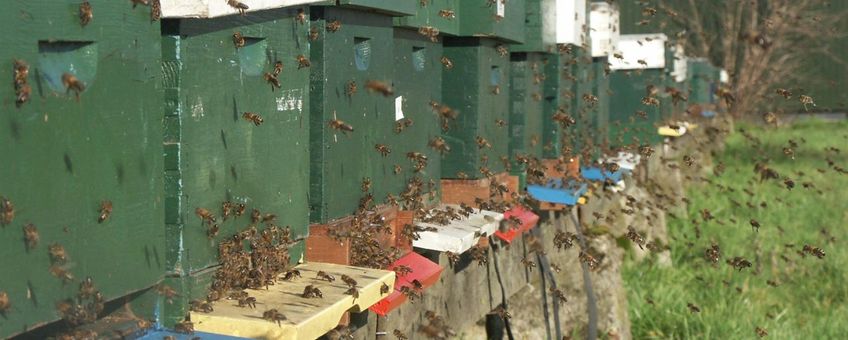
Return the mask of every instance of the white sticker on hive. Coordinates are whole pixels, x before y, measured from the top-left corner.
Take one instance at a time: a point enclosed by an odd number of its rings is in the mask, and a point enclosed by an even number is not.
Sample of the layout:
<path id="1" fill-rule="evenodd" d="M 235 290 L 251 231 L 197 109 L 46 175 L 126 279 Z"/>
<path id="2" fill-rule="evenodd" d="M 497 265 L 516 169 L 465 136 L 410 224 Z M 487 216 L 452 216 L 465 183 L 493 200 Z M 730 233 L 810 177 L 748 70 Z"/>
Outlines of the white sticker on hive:
<path id="1" fill-rule="evenodd" d="M 289 90 L 283 90 L 280 92 L 281 96 L 276 99 L 277 111 L 286 111 L 297 110 L 302 112 L 303 107 L 302 92 L 300 89 L 293 89 Z"/>
<path id="2" fill-rule="evenodd" d="M 505 17 L 505 1 L 507 0 L 496 0 L 497 6 L 497 16 L 501 17 L 501 18 Z"/>
<path id="3" fill-rule="evenodd" d="M 398 96 L 395 100 L 395 119 L 396 121 L 400 120 L 404 118 L 403 109 L 402 111 L 403 98 L 402 96 Z"/>

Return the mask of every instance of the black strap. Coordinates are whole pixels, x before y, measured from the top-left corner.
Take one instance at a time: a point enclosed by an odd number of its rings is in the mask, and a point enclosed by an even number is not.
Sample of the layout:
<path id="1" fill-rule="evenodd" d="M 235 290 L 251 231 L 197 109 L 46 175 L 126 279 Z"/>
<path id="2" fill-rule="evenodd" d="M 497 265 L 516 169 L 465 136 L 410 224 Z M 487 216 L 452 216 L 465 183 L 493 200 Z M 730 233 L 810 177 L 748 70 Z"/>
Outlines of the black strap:
<path id="1" fill-rule="evenodd" d="M 493 236 L 489 236 L 489 244 L 493 246 L 491 248 L 492 250 L 493 264 L 502 295 L 502 306 L 505 311 L 508 311 L 507 304 L 507 298 L 505 290 L 499 269 L 497 257 L 497 253 Z M 504 323 L 507 331 L 507 335 L 509 340 L 514 340 L 514 337 L 511 328 L 510 322 L 508 318 L 504 318 Z"/>

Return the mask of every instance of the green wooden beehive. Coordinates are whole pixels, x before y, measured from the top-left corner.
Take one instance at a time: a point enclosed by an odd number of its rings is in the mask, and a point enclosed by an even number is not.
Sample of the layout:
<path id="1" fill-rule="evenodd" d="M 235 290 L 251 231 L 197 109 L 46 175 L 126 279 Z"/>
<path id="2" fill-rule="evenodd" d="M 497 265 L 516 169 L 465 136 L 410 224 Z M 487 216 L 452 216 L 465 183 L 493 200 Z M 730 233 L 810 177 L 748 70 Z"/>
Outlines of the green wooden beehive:
<path id="1" fill-rule="evenodd" d="M 544 70 L 545 54 L 539 53 L 526 53 L 520 52 L 511 54 L 510 85 L 509 140 L 509 153 L 513 163 L 512 174 L 520 174 L 524 169 L 515 162 L 517 156 L 542 158 L 542 141 L 544 80 L 545 76 Z"/>
<path id="2" fill-rule="evenodd" d="M 525 0 L 496 1 L 480 0 L 461 0 L 460 5 L 460 36 L 473 37 L 487 37 L 515 43 L 523 43 L 525 39 Z"/>
<path id="3" fill-rule="evenodd" d="M 337 0 L 333 0 L 333 2 L 341 6 L 359 10 L 374 11 L 384 14 L 402 16 L 413 15 L 417 13 L 418 0 Z"/>
<path id="4" fill-rule="evenodd" d="M 592 93 L 597 99 L 597 103 L 591 106 L 591 128 L 597 133 L 593 141 L 599 145 L 606 145 L 607 132 L 609 128 L 609 115 L 611 96 L 611 92 L 609 84 L 609 75 L 610 71 L 608 65 L 607 57 L 594 57 L 592 63 L 593 70 L 592 75 Z"/>
<path id="5" fill-rule="evenodd" d="M 0 195 L 14 206 L 2 203 L 15 217 L 4 216 L 0 230 L 0 290 L 7 293 L 12 307 L 0 317 L 0 338 L 5 338 L 60 318 L 56 303 L 76 297 L 81 280 L 90 277 L 107 301 L 151 287 L 160 281 L 166 269 L 162 159 L 160 36 L 159 22 L 151 22 L 148 7 L 133 8 L 128 2 L 90 1 L 93 16 L 86 26 L 80 25 L 80 2 L 7 2 L 0 13 L 5 29 L 0 57 L 5 80 L 0 83 L 3 117 L 0 121 L 0 153 L 4 156 L 0 170 Z M 55 244 L 63 246 L 67 257 L 65 262 L 55 260 L 56 268 L 65 270 L 74 277 L 67 282 L 50 274 L 51 258 L 48 247 Z M 26 102 L 16 106 L 15 59 L 28 64 L 28 75 L 20 77 L 17 88 L 31 90 Z M 75 76 L 84 87 L 77 100 L 74 90 L 67 92 L 62 80 L 65 73 Z M 37 228 L 40 240 L 29 249 L 25 243 L 23 228 L 29 223 Z M 112 210 L 105 220 L 99 223 L 102 201 L 111 201 Z M 150 317 L 152 310 L 135 310 L 138 315 Z"/>
<path id="6" fill-rule="evenodd" d="M 718 69 L 713 66 L 705 59 L 691 58 L 688 62 L 688 78 L 689 102 L 695 104 L 703 105 L 715 103 L 714 88 L 720 79 L 720 75 Z"/>
<path id="7" fill-rule="evenodd" d="M 444 55 L 452 60 L 455 65 L 453 69 L 444 71 L 443 76 L 442 97 L 445 104 L 459 112 L 457 119 L 451 122 L 449 130 L 442 134 L 452 150 L 442 158 L 442 178 L 461 178 L 463 173 L 470 178 L 481 178 L 481 166 L 494 173 L 506 171 L 502 158 L 508 156 L 508 129 L 504 123 L 508 122 L 510 65 L 508 54 L 500 54 L 497 47 L 499 43 L 495 40 L 483 38 L 447 38 L 444 43 Z M 478 146 L 477 137 L 486 140 L 492 147 Z"/>
<path id="8" fill-rule="evenodd" d="M 593 83 L 595 79 L 595 70 L 590 53 L 590 48 L 586 47 L 582 47 L 572 46 L 570 57 L 566 63 L 570 66 L 570 73 L 568 77 L 571 81 L 570 90 L 572 94 L 567 112 L 577 121 L 573 128 L 565 133 L 572 143 L 572 151 L 575 155 L 581 153 L 583 149 L 593 151 L 597 145 L 596 140 L 598 132 L 593 129 L 594 116 L 593 112 L 594 106 L 586 99 L 586 95 L 594 95 L 595 87 Z"/>
<path id="9" fill-rule="evenodd" d="M 381 133 L 383 140 L 393 151 L 389 156 L 380 160 L 388 165 L 399 164 L 403 171 L 399 174 L 381 172 L 375 176 L 385 182 L 385 191 L 396 196 L 405 189 L 410 178 L 414 176 L 421 178 L 426 184 L 432 179 L 436 186 L 435 190 L 439 189 L 441 174 L 441 162 L 440 153 L 428 145 L 442 134 L 440 125 L 431 103 L 442 101 L 442 72 L 445 67 L 440 60 L 443 55 L 442 44 L 433 42 L 414 31 L 397 27 L 394 31 L 394 66 L 393 85 L 396 109 L 400 107 L 403 118 L 399 115 L 395 115 L 395 123 L 413 122 L 398 133 L 393 127 L 386 126 Z M 414 165 L 406 155 L 410 152 L 417 152 L 428 156 L 427 166 L 417 172 Z"/>
<path id="10" fill-rule="evenodd" d="M 525 0 L 525 36 L 524 43 L 514 45 L 510 48 L 514 52 L 555 52 L 556 44 L 556 0 Z"/>
<path id="11" fill-rule="evenodd" d="M 558 158 L 560 151 L 562 138 L 561 125 L 554 120 L 554 116 L 559 109 L 566 110 L 568 105 L 567 97 L 570 92 L 566 84 L 571 84 L 565 77 L 568 72 L 565 72 L 565 57 L 560 53 L 553 54 L 545 54 L 543 60 L 545 79 L 544 77 L 542 132 L 542 157 L 548 159 Z"/>
<path id="12" fill-rule="evenodd" d="M 655 144 L 662 140 L 656 131 L 656 125 L 661 121 L 661 110 L 659 106 L 644 105 L 641 100 L 646 96 L 646 87 L 650 84 L 658 86 L 664 82 L 665 75 L 663 69 L 643 69 L 641 70 L 624 70 L 614 71 L 610 76 L 610 88 L 613 93 L 613 98 L 610 105 L 609 134 L 610 146 L 614 147 L 634 144 Z M 665 105 L 661 101 L 660 105 Z"/>
<path id="13" fill-rule="evenodd" d="M 416 11 L 414 15 L 394 18 L 394 26 L 416 29 L 423 27 L 431 27 L 437 29 L 443 35 L 459 35 L 460 7 L 460 0 L 430 0 L 426 2 L 419 2 Z"/>
<path id="14" fill-rule="evenodd" d="M 321 37 L 311 44 L 312 71 L 311 134 L 311 166 L 310 205 L 312 222 L 322 223 L 354 213 L 365 193 L 361 191 L 363 179 L 371 179 L 370 191 L 376 203 L 383 203 L 388 193 L 396 195 L 405 188 L 408 178 L 415 174 L 413 164 L 407 157 L 407 152 L 427 152 L 427 140 L 435 135 L 432 130 L 436 120 L 428 104 L 432 98 L 415 92 L 421 90 L 432 92 L 432 84 L 440 82 L 430 73 L 441 72 L 439 46 L 415 37 L 415 32 L 398 33 L 401 37 L 399 56 L 395 56 L 393 20 L 388 16 L 335 7 L 313 8 L 313 20 L 318 27 L 326 27 L 326 21 L 339 20 L 344 24 L 336 33 L 322 30 Z M 384 95 L 366 88 L 370 81 L 378 81 L 393 91 Z M 431 161 L 418 175 L 430 178 L 438 171 L 438 161 Z M 335 128 L 330 123 L 334 120 L 341 120 L 355 130 L 351 132 Z M 378 144 L 387 146 L 391 152 L 384 157 L 376 148 Z M 398 119 L 397 101 L 406 118 Z M 399 133 L 395 131 L 399 122 L 404 130 Z M 356 84 L 356 92 L 350 92 L 350 84 Z M 396 175 L 395 164 L 402 169 Z M 395 65 L 405 63 L 403 70 Z"/>
<path id="15" fill-rule="evenodd" d="M 290 227 L 294 238 L 306 236 L 308 223 L 309 99 L 309 70 L 299 60 L 300 55 L 308 59 L 308 23 L 296 22 L 297 8 L 258 11 L 246 17 L 232 16 L 213 19 L 178 19 L 164 21 L 162 34 L 165 99 L 164 119 L 166 234 L 168 242 L 167 261 L 169 274 L 193 282 L 204 282 L 195 276 L 211 274 L 210 267 L 217 265 L 218 242 L 248 227 L 252 210 L 277 215 L 276 224 Z M 200 218 L 195 212 L 197 208 L 207 209 L 217 216 L 221 233 L 210 238 Z M 222 218 L 222 204 L 226 201 L 245 204 L 247 212 L 241 217 Z M 276 88 L 264 78 L 266 73 L 273 73 L 278 60 L 284 65 L 278 76 L 281 87 Z M 188 300 L 174 305 L 165 317 L 178 320 L 184 315 Z M 192 292 L 181 298 L 186 300 L 192 295 L 206 296 L 205 288 L 179 284 Z M 245 111 L 262 117 L 261 125 L 244 118 Z M 300 258 L 302 247 L 298 246 L 290 252 L 294 262 Z M 240 34 L 244 39 L 244 46 L 237 47 L 233 35 Z"/>

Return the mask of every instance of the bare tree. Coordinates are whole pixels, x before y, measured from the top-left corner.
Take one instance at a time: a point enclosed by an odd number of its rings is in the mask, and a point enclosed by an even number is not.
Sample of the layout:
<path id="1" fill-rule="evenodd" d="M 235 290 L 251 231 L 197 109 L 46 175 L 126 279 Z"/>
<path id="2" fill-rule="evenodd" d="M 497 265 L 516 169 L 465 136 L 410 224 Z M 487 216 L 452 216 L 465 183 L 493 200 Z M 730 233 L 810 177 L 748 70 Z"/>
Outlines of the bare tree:
<path id="1" fill-rule="evenodd" d="M 797 106 L 789 103 L 801 104 L 808 109 L 815 109 L 815 93 L 806 93 L 804 84 L 820 80 L 810 78 L 808 68 L 814 58 L 839 64 L 848 69 L 847 57 L 831 51 L 832 42 L 846 36 L 846 29 L 840 29 L 848 18 L 845 11 L 834 11 L 826 0 L 655 0 L 656 11 L 647 0 L 642 11 L 643 20 L 638 24 L 656 27 L 676 38 L 676 42 L 684 45 L 687 54 L 707 58 L 714 64 L 724 68 L 730 75 L 729 86 L 721 93 L 731 113 L 737 116 L 750 113 L 759 114 L 784 107 Z"/>

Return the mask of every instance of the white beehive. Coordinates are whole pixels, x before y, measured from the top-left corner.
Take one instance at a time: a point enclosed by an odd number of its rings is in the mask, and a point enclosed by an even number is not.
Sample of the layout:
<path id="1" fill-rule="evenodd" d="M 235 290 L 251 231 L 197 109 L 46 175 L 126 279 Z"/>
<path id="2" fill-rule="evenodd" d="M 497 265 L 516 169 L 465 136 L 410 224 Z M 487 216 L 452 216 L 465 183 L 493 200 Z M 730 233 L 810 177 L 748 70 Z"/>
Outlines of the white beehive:
<path id="1" fill-rule="evenodd" d="M 556 4 L 556 42 L 559 44 L 565 44 L 582 45 L 586 40 L 585 31 L 587 22 L 586 11 L 586 0 L 558 0 Z"/>
<path id="2" fill-rule="evenodd" d="M 612 57 L 609 61 L 611 70 L 650 69 L 665 68 L 666 64 L 665 56 L 667 36 L 661 33 L 655 34 L 634 34 L 620 35 L 618 46 L 618 52 L 623 58 Z"/>
<path id="3" fill-rule="evenodd" d="M 619 9 L 605 2 L 593 2 L 591 6 L 590 16 L 589 20 L 590 24 L 590 36 L 592 44 L 591 48 L 592 52 L 592 57 L 600 57 L 609 56 L 616 52 L 616 48 L 618 43 L 620 34 L 619 13 Z"/>
<path id="4" fill-rule="evenodd" d="M 234 7 L 229 5 L 227 0 L 160 0 L 162 15 L 163 18 L 211 18 L 239 14 L 239 10 Z M 324 2 L 327 0 L 238 0 L 249 7 L 245 12 L 251 12 L 292 6 Z"/>

